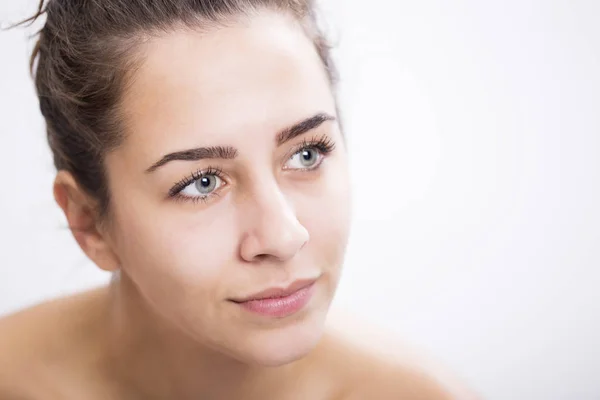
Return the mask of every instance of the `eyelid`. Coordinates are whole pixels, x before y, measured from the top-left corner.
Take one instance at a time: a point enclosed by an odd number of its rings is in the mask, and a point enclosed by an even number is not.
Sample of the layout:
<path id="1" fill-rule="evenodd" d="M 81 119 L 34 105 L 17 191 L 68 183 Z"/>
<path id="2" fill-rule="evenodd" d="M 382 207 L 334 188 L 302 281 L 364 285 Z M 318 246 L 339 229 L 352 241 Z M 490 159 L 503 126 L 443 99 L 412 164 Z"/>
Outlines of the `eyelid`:
<path id="1" fill-rule="evenodd" d="M 216 196 L 218 196 L 223 187 L 229 185 L 230 178 L 221 168 L 209 166 L 195 171 L 172 186 L 168 193 L 168 198 L 184 201 L 207 201 Z M 318 169 L 326 158 L 335 150 L 336 145 L 332 138 L 327 134 L 313 135 L 310 139 L 305 138 L 299 143 L 295 145 L 287 152 L 282 166 L 284 170 L 303 171 L 312 171 Z M 215 175 L 225 183 L 206 196 L 187 196 L 180 194 L 184 189 L 206 175 Z M 320 159 L 318 163 L 311 167 L 305 168 L 286 168 L 285 166 L 291 158 L 304 149 L 314 149 L 318 151 Z"/>
<path id="2" fill-rule="evenodd" d="M 289 159 L 300 151 L 307 148 L 315 148 L 324 156 L 328 155 L 335 150 L 336 144 L 330 136 L 325 134 L 312 136 L 310 139 L 304 139 L 299 143 L 293 146 L 286 154 L 285 159 L 286 163 Z"/>
<path id="3" fill-rule="evenodd" d="M 314 137 L 309 140 L 305 140 L 292 148 L 284 162 L 283 167 L 284 170 L 289 171 L 306 172 L 318 170 L 325 160 L 335 149 L 335 143 L 328 135 L 323 135 L 319 137 Z M 313 149 L 317 151 L 319 159 L 315 165 L 304 168 L 295 168 L 286 166 L 289 161 L 295 156 L 305 149 Z"/>
<path id="4" fill-rule="evenodd" d="M 168 196 L 170 198 L 178 197 L 184 189 L 198 180 L 207 175 L 214 175 L 218 177 L 227 184 L 228 178 L 221 168 L 209 166 L 208 167 L 195 171 L 178 182 L 173 185 L 169 191 Z M 212 196 L 212 193 L 207 196 Z M 189 196 L 183 196 L 190 198 Z"/>

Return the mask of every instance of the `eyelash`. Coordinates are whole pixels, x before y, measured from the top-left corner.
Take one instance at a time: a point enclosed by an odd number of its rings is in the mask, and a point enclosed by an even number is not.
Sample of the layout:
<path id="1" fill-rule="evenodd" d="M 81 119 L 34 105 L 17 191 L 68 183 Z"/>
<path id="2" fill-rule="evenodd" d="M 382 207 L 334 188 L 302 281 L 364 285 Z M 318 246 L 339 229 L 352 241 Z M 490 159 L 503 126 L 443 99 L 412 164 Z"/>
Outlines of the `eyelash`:
<path id="1" fill-rule="evenodd" d="M 182 191 L 191 184 L 206 176 L 215 175 L 224 181 L 224 174 L 223 170 L 217 167 L 208 166 L 208 168 L 198 171 L 196 171 L 189 176 L 176 183 L 169 192 L 169 198 L 174 198 L 182 201 L 205 202 L 214 196 L 218 196 L 218 192 L 214 192 L 204 197 L 192 197 L 180 195 Z M 306 149 L 316 149 L 324 158 L 333 152 L 335 148 L 335 143 L 326 135 L 309 139 L 305 139 L 291 150 L 286 160 L 290 158 L 294 155 Z M 318 169 L 322 162 L 322 161 L 315 167 L 298 170 L 300 171 L 310 171 Z"/>
<path id="2" fill-rule="evenodd" d="M 186 187 L 195 182 L 206 176 L 214 175 L 222 179 L 224 175 L 223 171 L 217 167 L 213 167 L 209 166 L 209 167 L 203 170 L 194 172 L 189 176 L 176 183 L 169 192 L 169 198 L 177 198 L 186 200 L 201 201 L 205 201 L 209 197 L 213 194 L 205 197 L 195 197 L 181 196 L 180 194 Z"/>
<path id="3" fill-rule="evenodd" d="M 326 135 L 316 136 L 310 139 L 305 139 L 299 144 L 293 148 L 288 159 L 299 152 L 308 149 L 316 149 L 322 154 L 320 155 L 326 156 L 333 152 L 335 148 L 335 144 L 331 138 Z M 316 169 L 317 168 L 312 168 L 308 170 Z"/>

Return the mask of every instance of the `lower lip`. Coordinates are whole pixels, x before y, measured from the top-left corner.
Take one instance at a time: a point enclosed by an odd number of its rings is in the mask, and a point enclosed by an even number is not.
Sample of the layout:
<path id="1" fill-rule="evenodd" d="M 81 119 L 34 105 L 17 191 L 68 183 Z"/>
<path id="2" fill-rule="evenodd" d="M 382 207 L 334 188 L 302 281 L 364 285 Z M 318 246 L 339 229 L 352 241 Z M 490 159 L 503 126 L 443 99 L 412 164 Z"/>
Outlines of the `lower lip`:
<path id="1" fill-rule="evenodd" d="M 313 294 L 314 282 L 308 286 L 301 289 L 286 297 L 262 299 L 243 302 L 238 304 L 247 310 L 260 315 L 277 318 L 281 318 L 289 316 L 296 313 L 305 307 L 310 300 Z"/>

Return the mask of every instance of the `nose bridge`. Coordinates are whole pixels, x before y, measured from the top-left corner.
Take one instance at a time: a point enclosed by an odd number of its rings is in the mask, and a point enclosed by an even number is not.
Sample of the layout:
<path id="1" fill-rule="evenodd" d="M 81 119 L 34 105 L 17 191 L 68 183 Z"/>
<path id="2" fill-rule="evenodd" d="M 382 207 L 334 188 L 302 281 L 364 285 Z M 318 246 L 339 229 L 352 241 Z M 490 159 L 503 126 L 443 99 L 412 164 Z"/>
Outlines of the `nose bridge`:
<path id="1" fill-rule="evenodd" d="M 262 181 L 252 193 L 248 202 L 248 206 L 245 210 L 247 219 L 247 227 L 241 247 L 242 257 L 249 262 L 260 256 L 271 256 L 283 261 L 294 256 L 304 245 L 309 239 L 308 232 L 298 220 L 293 202 L 284 193 L 276 182 L 268 182 Z"/>

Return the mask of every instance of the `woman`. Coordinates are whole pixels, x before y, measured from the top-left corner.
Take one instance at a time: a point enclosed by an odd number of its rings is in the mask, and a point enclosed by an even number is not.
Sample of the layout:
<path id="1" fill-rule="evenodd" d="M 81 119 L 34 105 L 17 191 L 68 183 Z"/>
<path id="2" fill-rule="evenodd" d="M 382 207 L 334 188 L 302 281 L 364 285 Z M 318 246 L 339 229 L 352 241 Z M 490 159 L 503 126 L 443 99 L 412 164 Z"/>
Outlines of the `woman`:
<path id="1" fill-rule="evenodd" d="M 45 13 L 47 18 L 32 59 L 38 96 L 57 170 L 53 192 L 81 249 L 100 268 L 114 273 L 109 287 L 43 304 L 8 317 L 0 323 L 0 399 L 60 399 L 441 399 L 468 398 L 450 385 L 442 385 L 436 375 L 398 360 L 390 361 L 324 330 L 324 321 L 338 282 L 349 230 L 349 186 L 346 151 L 334 94 L 335 76 L 326 41 L 318 29 L 311 0 L 49 0 L 30 21 Z"/>

